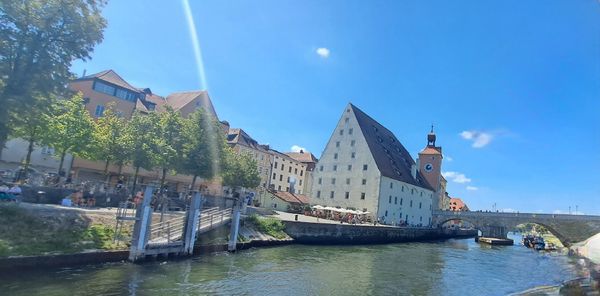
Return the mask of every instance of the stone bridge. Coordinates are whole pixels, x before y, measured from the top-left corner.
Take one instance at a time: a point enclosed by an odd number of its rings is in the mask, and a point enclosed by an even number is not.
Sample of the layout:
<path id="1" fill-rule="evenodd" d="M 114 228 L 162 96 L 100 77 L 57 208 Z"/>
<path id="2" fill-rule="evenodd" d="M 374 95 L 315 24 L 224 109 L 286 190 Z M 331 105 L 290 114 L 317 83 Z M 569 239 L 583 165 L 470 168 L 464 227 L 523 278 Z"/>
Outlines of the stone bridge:
<path id="1" fill-rule="evenodd" d="M 559 239 L 566 247 L 574 243 L 583 241 L 600 232 L 600 216 L 580 215 L 552 214 L 516 213 L 485 212 L 469 211 L 461 212 L 449 211 L 434 211 L 431 225 L 440 227 L 443 224 L 452 220 L 461 220 L 473 224 L 475 228 L 481 231 L 484 237 L 506 238 L 508 232 L 514 230 L 518 224 L 533 223 L 538 224 L 543 226 Z"/>

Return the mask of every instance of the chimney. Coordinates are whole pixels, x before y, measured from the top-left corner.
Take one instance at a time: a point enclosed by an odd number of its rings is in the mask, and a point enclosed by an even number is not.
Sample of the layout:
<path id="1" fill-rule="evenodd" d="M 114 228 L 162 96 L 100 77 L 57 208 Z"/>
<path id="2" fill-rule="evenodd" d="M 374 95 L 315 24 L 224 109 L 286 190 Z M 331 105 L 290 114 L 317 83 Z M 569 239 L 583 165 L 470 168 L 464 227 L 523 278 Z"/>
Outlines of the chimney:
<path id="1" fill-rule="evenodd" d="M 300 152 L 302 154 L 305 152 L 301 149 Z"/>

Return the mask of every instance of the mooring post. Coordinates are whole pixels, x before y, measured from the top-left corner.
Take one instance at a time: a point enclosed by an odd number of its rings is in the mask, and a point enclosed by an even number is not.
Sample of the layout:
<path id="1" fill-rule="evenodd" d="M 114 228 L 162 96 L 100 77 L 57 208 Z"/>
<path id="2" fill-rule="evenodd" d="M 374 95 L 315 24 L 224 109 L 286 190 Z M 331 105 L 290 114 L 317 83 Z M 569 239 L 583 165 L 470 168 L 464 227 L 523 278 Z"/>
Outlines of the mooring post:
<path id="1" fill-rule="evenodd" d="M 241 201 L 239 196 L 234 200 L 233 209 L 233 215 L 231 220 L 231 224 L 230 237 L 228 245 L 228 252 L 232 252 L 236 251 L 237 240 L 239 229 L 240 216 L 241 208 Z"/>
<path id="2" fill-rule="evenodd" d="M 148 239 L 150 229 L 152 211 L 150 207 L 150 203 L 152 199 L 153 193 L 153 186 L 147 186 L 144 195 L 142 202 L 136 211 L 136 217 L 132 237 L 132 241 L 130 249 L 129 260 L 135 262 L 139 258 L 144 256 L 146 246 Z"/>
<path id="3" fill-rule="evenodd" d="M 186 214 L 186 221 L 184 233 L 185 233 L 184 248 L 184 252 L 188 255 L 192 255 L 198 229 L 200 223 L 201 201 L 201 194 L 197 191 L 193 196 L 191 200 L 189 209 Z"/>

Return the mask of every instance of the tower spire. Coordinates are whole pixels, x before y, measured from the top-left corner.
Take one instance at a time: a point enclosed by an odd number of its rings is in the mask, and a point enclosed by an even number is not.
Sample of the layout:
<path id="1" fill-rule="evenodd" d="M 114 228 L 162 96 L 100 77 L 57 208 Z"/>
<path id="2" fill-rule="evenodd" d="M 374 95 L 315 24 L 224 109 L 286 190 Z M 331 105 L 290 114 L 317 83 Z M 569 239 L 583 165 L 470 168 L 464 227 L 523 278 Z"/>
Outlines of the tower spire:
<path id="1" fill-rule="evenodd" d="M 436 136 L 434 132 L 434 126 L 432 123 L 431 127 L 431 131 L 427 136 L 428 143 L 427 146 L 435 147 Z"/>

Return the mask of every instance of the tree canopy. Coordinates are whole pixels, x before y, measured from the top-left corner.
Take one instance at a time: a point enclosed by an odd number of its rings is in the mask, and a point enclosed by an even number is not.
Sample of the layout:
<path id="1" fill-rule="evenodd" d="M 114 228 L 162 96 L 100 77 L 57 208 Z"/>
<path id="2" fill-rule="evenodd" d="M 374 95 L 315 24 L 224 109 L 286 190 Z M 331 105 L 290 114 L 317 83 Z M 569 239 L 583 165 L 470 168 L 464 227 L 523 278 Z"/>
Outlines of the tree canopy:
<path id="1" fill-rule="evenodd" d="M 25 1 L 1 0 L 0 4 L 0 107 L 0 147 L 3 147 L 7 138 L 15 124 L 13 119 L 21 113 L 29 111 L 37 98 L 48 98 L 62 96 L 67 97 L 67 82 L 74 77 L 70 71 L 71 62 L 78 59 L 89 59 L 94 46 L 102 40 L 106 22 L 100 12 L 106 2 L 102 0 L 29 0 Z"/>

